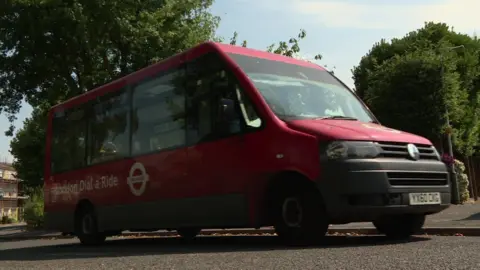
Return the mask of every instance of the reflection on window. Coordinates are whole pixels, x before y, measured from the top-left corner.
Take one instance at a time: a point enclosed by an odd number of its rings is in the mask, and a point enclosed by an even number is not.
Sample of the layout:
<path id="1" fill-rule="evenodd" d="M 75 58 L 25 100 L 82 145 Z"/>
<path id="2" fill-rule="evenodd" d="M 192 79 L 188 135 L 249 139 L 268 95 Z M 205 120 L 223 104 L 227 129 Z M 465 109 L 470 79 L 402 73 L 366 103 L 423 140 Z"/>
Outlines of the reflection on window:
<path id="1" fill-rule="evenodd" d="M 128 156 L 129 152 L 129 106 L 128 95 L 126 91 L 122 91 L 93 105 L 92 110 L 92 116 L 89 123 L 90 141 L 89 145 L 90 149 L 89 164 L 93 164 L 101 162 L 120 158 Z"/>
<path id="2" fill-rule="evenodd" d="M 132 140 L 132 154 L 142 154 L 180 146 L 185 144 L 185 104 L 183 87 L 183 75 L 181 71 L 174 71 L 143 83 L 134 88 L 133 97 L 134 126 Z"/>
<path id="3" fill-rule="evenodd" d="M 189 143 L 196 143 L 209 140 L 213 140 L 241 133 L 245 129 L 254 129 L 260 127 L 262 123 L 254 108 L 233 74 L 227 70 L 217 54 L 208 54 L 180 68 L 161 74 L 137 84 L 131 85 L 115 92 L 95 98 L 73 109 L 58 110 L 54 113 L 51 142 L 51 167 L 53 173 L 77 169 L 92 164 L 169 149 L 186 145 L 187 135 Z M 219 110 L 224 110 L 225 106 L 232 108 L 229 122 L 219 118 L 226 116 Z M 186 123 L 187 112 L 190 120 Z"/>
<path id="4" fill-rule="evenodd" d="M 307 67 L 299 65 L 286 63 L 237 54 L 228 54 L 249 77 L 260 92 L 274 113 L 282 119 L 286 120 L 294 118 L 314 118 L 328 116 L 345 116 L 352 117 L 364 122 L 369 122 L 373 120 L 370 114 L 366 108 L 354 94 L 326 70 L 314 67 Z"/>
<path id="5" fill-rule="evenodd" d="M 245 126 L 255 128 L 261 126 L 261 122 L 252 105 L 248 100 L 239 86 L 235 76 L 222 65 L 222 61 L 216 54 L 211 54 L 199 58 L 188 65 L 188 110 L 189 114 L 188 133 L 188 139 L 191 144 L 223 138 L 240 133 Z M 227 105 L 232 108 L 234 113 L 230 122 L 226 123 L 221 119 L 222 115 L 219 113 L 223 105 Z"/>
<path id="6" fill-rule="evenodd" d="M 355 97 L 347 90 L 336 85 L 296 78 L 267 74 L 249 74 L 250 78 L 275 113 L 281 117 L 298 117 L 313 118 L 329 116 L 345 116 L 352 117 L 365 122 L 372 121 L 365 109 Z"/>
<path id="7" fill-rule="evenodd" d="M 52 155 L 52 170 L 55 172 L 79 168 L 85 166 L 85 157 L 86 124 L 86 114 L 82 107 L 57 113 L 53 121 Z"/>

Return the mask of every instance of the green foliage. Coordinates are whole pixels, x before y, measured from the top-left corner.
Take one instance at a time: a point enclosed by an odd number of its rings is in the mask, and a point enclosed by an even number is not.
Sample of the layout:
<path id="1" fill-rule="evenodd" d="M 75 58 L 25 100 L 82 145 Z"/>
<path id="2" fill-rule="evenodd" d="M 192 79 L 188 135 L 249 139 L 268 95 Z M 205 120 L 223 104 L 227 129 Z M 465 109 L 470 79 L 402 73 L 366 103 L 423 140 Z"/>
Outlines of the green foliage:
<path id="1" fill-rule="evenodd" d="M 275 44 L 271 44 L 271 45 L 267 47 L 267 51 L 291 57 L 294 57 L 300 53 L 300 50 L 299 41 L 305 38 L 306 38 L 306 32 L 304 29 L 300 29 L 300 31 L 296 38 L 290 38 L 287 43 L 287 41 L 281 41 L 278 43 L 276 48 L 275 49 Z M 318 54 L 314 56 L 315 61 L 316 60 L 321 60 L 322 58 L 322 54 Z"/>
<path id="2" fill-rule="evenodd" d="M 237 43 L 238 34 L 235 30 L 233 37 L 230 40 L 230 45 L 236 45 Z M 243 47 L 247 47 L 247 42 L 248 41 L 244 40 L 241 45 Z"/>
<path id="3" fill-rule="evenodd" d="M 15 218 L 8 216 L 2 216 L 1 221 L 0 219 L 0 224 L 12 224 L 17 223 L 17 220 Z"/>
<path id="4" fill-rule="evenodd" d="M 293 37 L 286 41 L 281 41 L 276 44 L 272 44 L 267 47 L 266 51 L 277 54 L 279 54 L 290 57 L 297 57 L 300 52 L 300 46 L 299 41 L 306 38 L 306 32 L 304 29 L 300 29 L 300 31 L 297 37 Z M 238 33 L 234 32 L 233 36 L 230 40 L 230 45 L 237 45 Z M 314 56 L 314 60 L 318 61 L 322 59 L 322 54 L 318 54 Z M 244 40 L 241 45 L 243 47 L 247 47 L 247 42 L 248 41 Z"/>
<path id="5" fill-rule="evenodd" d="M 180 1 L 172 0 L 156 1 L 152 0 L 140 1 L 127 0 L 123 1 L 101 0 L 94 1 L 78 0 L 65 1 L 51 0 L 5 0 L 0 5 L 0 100 L 0 113 L 6 112 L 11 120 L 15 119 L 14 114 L 19 111 L 21 99 L 25 99 L 34 107 L 44 103 L 55 104 L 151 64 L 207 40 L 213 39 L 219 20 L 207 11 L 214 0 L 196 0 Z M 13 130 L 9 130 L 9 136 Z"/>
<path id="6" fill-rule="evenodd" d="M 46 111 L 51 106 L 168 57 L 208 40 L 216 40 L 214 33 L 220 20 L 207 11 L 214 0 L 198 0 L 178 1 L 172 0 L 156 1 L 152 0 L 142 1 L 127 0 L 123 1 L 100 0 L 96 1 L 76 0 L 67 1 L 49 0 L 7 0 L 0 3 L 0 114 L 5 112 L 11 121 L 15 119 L 14 115 L 19 111 L 21 100 L 25 99 L 34 109 L 33 113 L 24 123 L 23 128 L 18 131 L 11 143 L 11 153 L 17 160 L 13 163 L 20 178 L 24 180 L 27 187 L 41 186 L 43 174 L 43 158 L 45 141 Z M 7 132 L 11 136 L 13 132 L 12 126 Z"/>
<path id="7" fill-rule="evenodd" d="M 393 39 L 389 42 L 382 40 L 374 45 L 372 49 L 362 58 L 358 66 L 352 70 L 357 95 L 359 95 L 384 124 L 424 136 L 434 141 L 438 141 L 445 129 L 447 112 L 453 127 L 453 141 L 456 151 L 465 155 L 471 155 L 480 144 L 480 42 L 477 38 L 455 32 L 445 24 L 439 23 L 426 23 L 424 27 L 409 33 L 402 38 Z M 451 48 L 457 46 L 463 47 Z"/>
<path id="8" fill-rule="evenodd" d="M 446 73 L 445 80 L 446 87 L 443 93 L 438 90 L 442 88 L 442 78 L 437 76 L 441 68 L 440 62 L 437 55 L 431 51 L 410 53 L 402 56 L 397 55 L 385 62 L 380 69 L 370 75 L 368 92 L 365 93 L 363 99 L 374 111 L 377 116 L 385 125 L 405 130 L 434 139 L 442 132 L 445 127 L 444 109 L 446 105 L 451 108 L 452 122 L 458 122 L 462 120 L 467 101 L 467 93 L 460 90 L 457 73 Z"/>
<path id="9" fill-rule="evenodd" d="M 460 197 L 460 203 L 464 203 L 468 201 L 470 196 L 469 193 L 469 183 L 468 176 L 465 171 L 465 164 L 458 160 L 455 160 L 455 164 L 456 180 L 458 184 L 458 188 Z"/>
<path id="10" fill-rule="evenodd" d="M 39 228 L 43 227 L 44 221 L 44 195 L 43 190 L 40 186 L 31 193 L 30 197 L 25 204 L 24 209 L 24 220 L 27 224 L 28 227 L 33 228 Z"/>
<path id="11" fill-rule="evenodd" d="M 20 100 L 25 99 L 34 109 L 31 116 L 24 121 L 24 125 L 15 135 L 11 143 L 11 153 L 16 159 L 14 166 L 27 189 L 41 186 L 43 178 L 45 143 L 46 115 L 49 107 L 165 58 L 185 50 L 207 40 L 220 41 L 224 39 L 213 36 L 220 20 L 207 11 L 214 0 L 162 1 L 113 1 L 101 0 L 97 1 L 73 0 L 69 1 L 47 0 L 9 0 L 0 5 L 0 107 L 0 113 L 5 112 L 13 120 L 20 107 Z M 302 29 L 299 35 L 286 42 L 280 42 L 277 48 L 271 47 L 274 52 L 294 57 L 300 50 L 299 41 L 307 35 Z M 230 44 L 236 44 L 238 36 L 235 32 Z M 247 47 L 247 42 L 243 41 L 242 46 Z M 13 128 L 7 132 L 12 135 Z"/>
<path id="12" fill-rule="evenodd" d="M 13 164 L 17 172 L 17 177 L 23 180 L 23 188 L 29 193 L 30 188 L 41 186 L 43 182 L 45 143 L 45 138 L 47 122 L 47 116 L 48 106 L 34 108 L 31 116 L 24 121 L 23 126 L 16 134 L 10 144 L 10 151 L 16 159 Z"/>

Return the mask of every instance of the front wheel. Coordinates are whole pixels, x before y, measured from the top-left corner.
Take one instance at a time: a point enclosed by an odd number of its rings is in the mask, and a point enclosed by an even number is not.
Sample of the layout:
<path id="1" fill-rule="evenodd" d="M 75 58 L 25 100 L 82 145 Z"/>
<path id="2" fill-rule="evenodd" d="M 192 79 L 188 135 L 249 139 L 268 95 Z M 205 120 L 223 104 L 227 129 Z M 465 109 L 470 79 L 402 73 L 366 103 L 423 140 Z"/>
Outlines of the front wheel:
<path id="1" fill-rule="evenodd" d="M 424 225 L 426 218 L 426 216 L 422 214 L 412 214 L 408 215 L 403 215 L 383 217 L 373 222 L 374 225 L 379 232 L 386 235 L 388 238 L 403 239 L 408 238 L 417 233 L 419 233 Z"/>
<path id="2" fill-rule="evenodd" d="M 324 238 L 328 230 L 329 224 L 325 207 L 320 195 L 316 192 L 311 190 L 300 189 L 298 190 L 289 190 L 284 192 L 275 203 L 274 210 L 274 224 L 275 230 L 278 236 L 289 244 L 306 244 L 315 243 Z"/>

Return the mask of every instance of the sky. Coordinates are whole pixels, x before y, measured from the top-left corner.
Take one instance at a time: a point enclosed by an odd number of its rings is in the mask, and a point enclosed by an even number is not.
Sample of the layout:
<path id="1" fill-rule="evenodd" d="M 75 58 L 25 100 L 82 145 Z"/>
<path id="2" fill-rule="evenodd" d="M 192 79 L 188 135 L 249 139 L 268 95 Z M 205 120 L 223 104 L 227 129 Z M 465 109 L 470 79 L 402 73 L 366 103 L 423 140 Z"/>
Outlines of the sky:
<path id="1" fill-rule="evenodd" d="M 358 64 L 361 58 L 372 48 L 373 44 L 384 38 L 388 40 L 395 37 L 400 37 L 423 26 L 425 21 L 444 22 L 453 27 L 457 31 L 473 35 L 480 32 L 480 20 L 477 16 L 480 5 L 480 1 L 476 0 L 216 0 L 211 9 L 212 13 L 221 17 L 221 22 L 216 35 L 224 37 L 228 40 L 236 30 L 239 34 L 238 41 L 247 40 L 248 47 L 265 50 L 268 45 L 280 41 L 286 40 L 297 35 L 301 29 L 305 29 L 307 34 L 306 38 L 300 42 L 301 54 L 308 59 L 319 53 L 324 57 L 319 63 L 330 68 L 335 67 L 335 74 L 349 86 L 353 87 L 351 69 Z M 12 157 L 9 152 L 10 137 L 5 137 L 0 129 L 0 161 L 6 159 L 11 161 Z M 22 127 L 25 118 L 29 116 L 33 109 L 25 103 L 15 123 L 16 128 Z M 0 114 L 0 126 L 6 130 L 9 124 L 5 116 Z"/>

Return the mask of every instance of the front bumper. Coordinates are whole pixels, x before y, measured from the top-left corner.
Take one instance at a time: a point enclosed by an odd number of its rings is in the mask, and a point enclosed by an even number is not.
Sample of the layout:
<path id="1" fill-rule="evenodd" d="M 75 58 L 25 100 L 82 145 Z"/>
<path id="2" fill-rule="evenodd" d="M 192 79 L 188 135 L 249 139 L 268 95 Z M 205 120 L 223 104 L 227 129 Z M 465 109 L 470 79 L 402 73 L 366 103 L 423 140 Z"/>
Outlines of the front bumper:
<path id="1" fill-rule="evenodd" d="M 431 214 L 439 212 L 449 207 L 451 199 L 449 174 L 447 168 L 443 162 L 430 160 L 416 161 L 397 159 L 386 159 L 351 160 L 336 162 L 329 161 L 322 165 L 321 176 L 317 183 L 326 205 L 332 223 L 340 223 L 372 221 L 380 216 L 390 214 L 413 213 Z M 418 192 L 439 192 L 441 196 L 441 204 L 431 205 L 410 205 L 409 194 Z"/>

